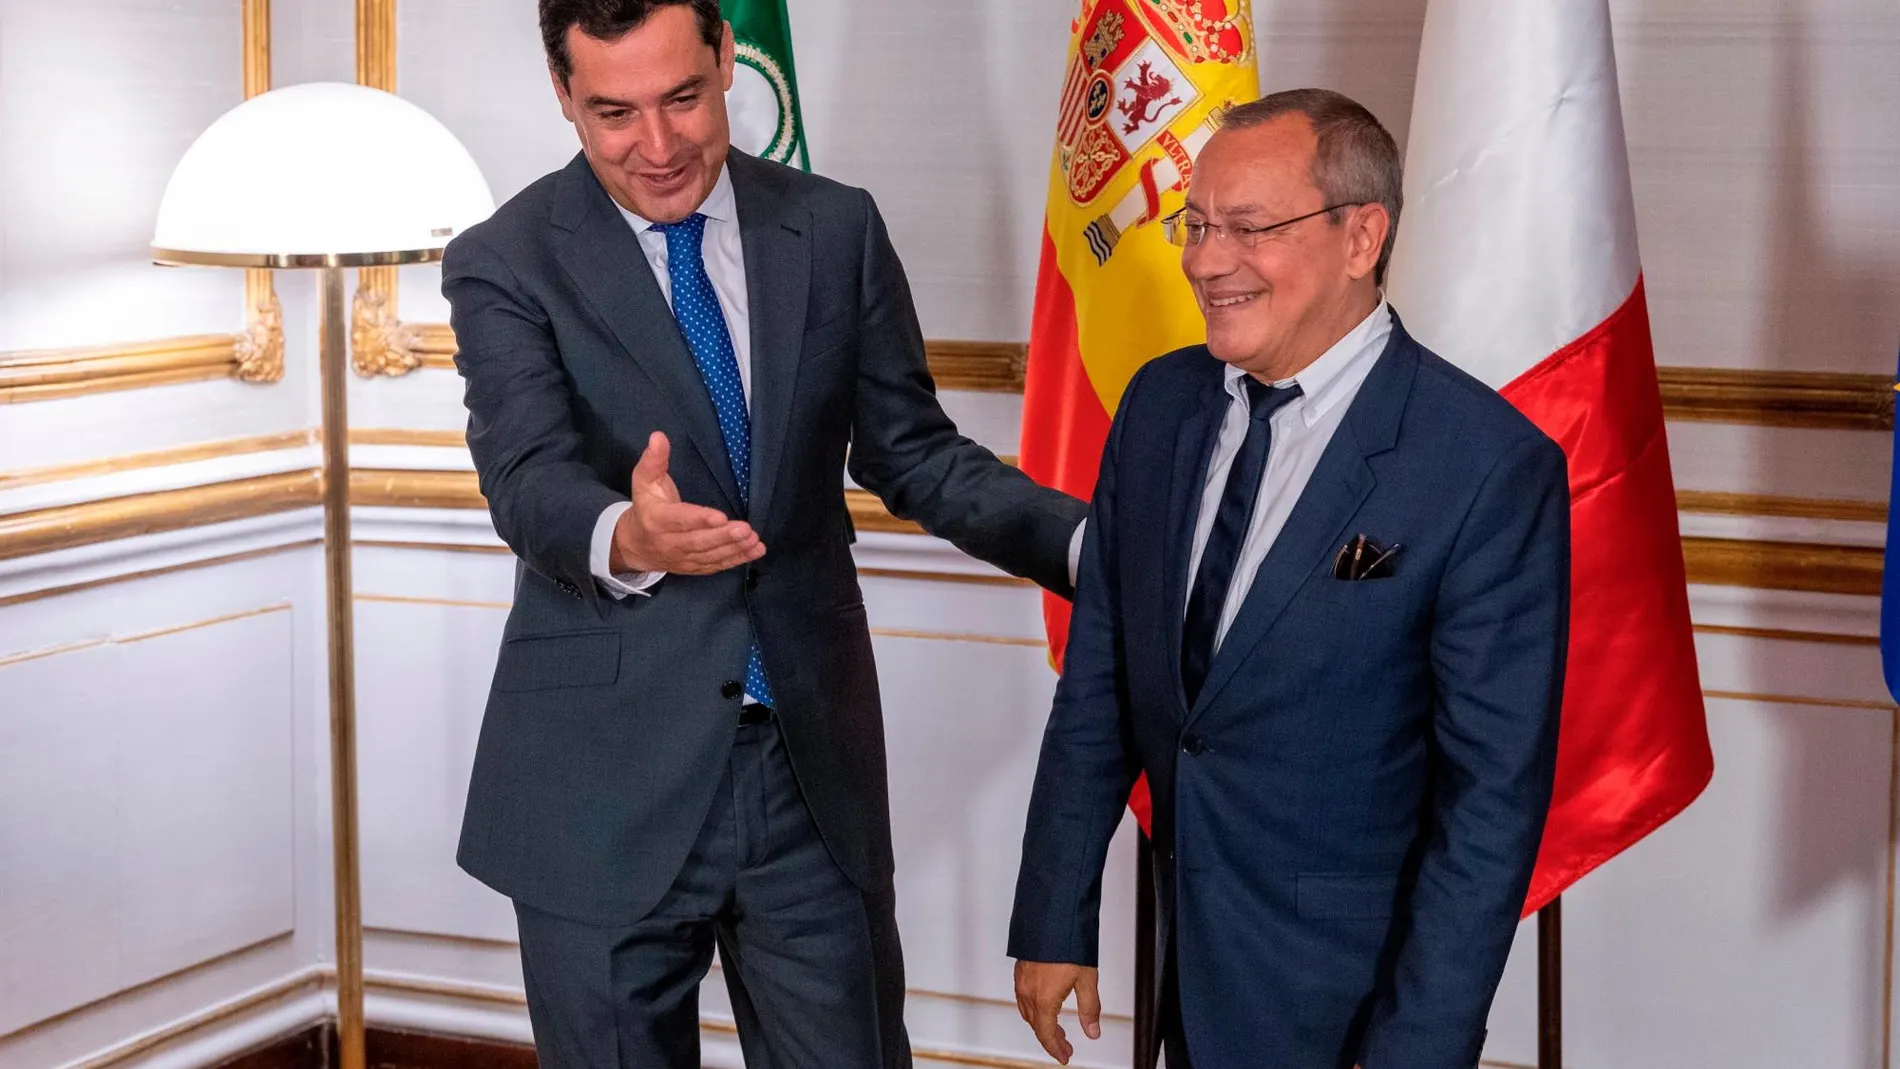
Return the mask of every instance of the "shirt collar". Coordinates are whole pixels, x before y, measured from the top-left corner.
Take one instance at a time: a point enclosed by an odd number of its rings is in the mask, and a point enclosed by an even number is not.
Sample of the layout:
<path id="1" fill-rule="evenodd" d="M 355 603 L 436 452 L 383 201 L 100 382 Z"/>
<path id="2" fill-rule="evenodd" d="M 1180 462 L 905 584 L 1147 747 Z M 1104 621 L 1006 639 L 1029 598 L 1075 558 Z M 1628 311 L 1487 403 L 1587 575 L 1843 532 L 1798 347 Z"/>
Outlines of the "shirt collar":
<path id="1" fill-rule="evenodd" d="M 710 221 L 736 222 L 736 200 L 728 168 L 722 165 L 718 179 L 706 198 L 696 210 Z M 653 227 L 654 223 L 616 203 L 616 207 L 637 234 L 644 233 Z"/>
<path id="2" fill-rule="evenodd" d="M 1387 302 L 1383 298 L 1372 312 L 1318 358 L 1291 378 L 1273 383 L 1276 388 L 1298 383 L 1303 396 L 1291 406 L 1298 410 L 1304 423 L 1309 427 L 1341 401 L 1355 392 L 1387 345 L 1392 332 L 1392 320 Z M 1225 369 L 1225 386 L 1230 396 L 1245 402 L 1246 396 L 1243 380 L 1248 372 L 1229 364 Z"/>

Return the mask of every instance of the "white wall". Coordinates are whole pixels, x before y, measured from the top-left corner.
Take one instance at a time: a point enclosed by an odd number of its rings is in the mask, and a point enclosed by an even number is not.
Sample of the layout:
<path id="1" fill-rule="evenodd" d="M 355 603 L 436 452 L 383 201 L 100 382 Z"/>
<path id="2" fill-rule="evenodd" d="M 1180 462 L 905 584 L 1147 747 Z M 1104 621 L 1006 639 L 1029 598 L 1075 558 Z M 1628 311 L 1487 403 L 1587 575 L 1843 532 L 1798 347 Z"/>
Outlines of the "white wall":
<path id="1" fill-rule="evenodd" d="M 56 1066 L 123 1049 L 210 1015 L 221 1026 L 147 1055 L 205 1061 L 323 1015 L 315 974 L 330 945 L 322 607 L 315 515 L 304 513 L 0 562 L 0 1066 Z M 242 272 L 153 267 L 146 249 L 169 171 L 204 126 L 242 99 L 240 5 L 234 0 L 182 0 L 162 5 L 123 0 L 0 0 L 0 349 L 61 348 L 242 329 L 245 321 Z M 0 406 L 0 473 L 93 461 L 189 444 L 300 431 L 311 426 L 309 278 L 281 275 L 291 365 L 285 382 L 265 386 L 216 381 Z M 0 493 L 0 517 L 44 506 L 312 466 L 309 450 L 284 450 L 174 469 L 152 469 Z M 265 556 L 187 571 L 166 570 L 239 553 Z"/>
<path id="2" fill-rule="evenodd" d="M 330 957 L 321 569 L 307 512 L 0 565 L 0 1065 L 55 1066 L 236 1005 L 216 1039 L 152 1049 L 150 1064 L 188 1064 L 323 1012 L 309 976 Z M 1693 602 L 1718 767 L 1715 785 L 1689 812 L 1567 895 L 1569 1063 L 1582 1069 L 1721 1064 L 1739 1069 L 1886 1065 L 1896 772 L 1894 707 L 1880 685 L 1872 599 L 1698 587 Z M 1900 14 L 1888 0 L 1620 0 L 1613 4 L 1658 354 L 1667 365 L 1885 372 L 1900 328 Z M 164 175 L 191 135 L 238 97 L 235 3 L 0 0 L 0 349 L 238 329 L 242 284 L 238 274 L 150 269 L 142 252 Z M 907 264 L 929 337 L 1011 339 L 1026 337 L 1056 88 L 1073 0 L 791 0 L 814 165 L 875 192 Z M 495 544 L 480 513 L 358 509 L 359 537 L 410 548 L 359 547 L 357 559 L 364 894 L 374 1021 L 516 1038 L 527 1036 L 508 906 L 452 867 L 454 835 L 512 568 Z M 1032 1038 L 1014 1018 L 1003 941 L 1027 791 L 1049 692 L 1035 594 L 1021 587 L 873 576 L 865 582 L 887 704 L 913 1037 L 922 1052 L 1038 1061 Z M 406 0 L 399 9 L 399 88 L 462 136 L 502 197 L 569 158 L 575 141 L 552 103 L 528 4 Z M 309 277 L 280 274 L 292 363 L 286 382 L 266 388 L 215 382 L 0 408 L 0 472 L 314 425 Z M 1404 139 L 1423 0 L 1256 0 L 1264 89 L 1327 83 L 1361 97 Z M 1890 440 L 1886 434 L 1675 423 L 1670 430 L 1679 485 L 1696 490 L 1885 501 Z M 277 0 L 277 83 L 352 76 L 351 5 L 343 0 Z M 463 423 L 456 377 L 433 371 L 352 385 L 354 426 L 452 430 Z M 1528 1064 L 1535 1052 L 1532 941 L 1525 932 L 1494 1013 L 1488 1058 Z M 1106 992 L 1112 1014 L 1129 1012 L 1132 852 L 1122 840 L 1111 863 Z M 1875 545 L 1874 524 L 1686 516 L 1694 534 Z M 930 540 L 867 536 L 861 565 L 909 573 L 971 569 Z M 960 393 L 945 403 L 986 444 L 1015 453 L 1019 399 Z M 8 604 L 15 595 L 237 553 L 277 549 L 257 558 Z M 446 319 L 431 268 L 405 271 L 400 309 L 411 322 Z M 148 477 L 170 485 L 315 462 L 297 452 Z M 459 450 L 363 450 L 364 465 L 466 467 Z M 716 983 L 707 989 L 708 1065 L 736 1065 Z M 1127 1021 L 1118 1017 L 1088 1064 L 1126 1065 Z M 62 500 L 129 492 L 124 480 L 61 489 Z M 73 48 L 107 74 L 73 79 Z M 0 516 L 29 506 L 29 495 L 0 496 Z"/>
<path id="3" fill-rule="evenodd" d="M 1856 645 L 1701 634 L 1703 672 L 1710 702 L 1718 781 L 1688 814 L 1581 885 L 1568 899 L 1570 1061 L 1577 1066 L 1664 1066 L 1692 1059 L 1741 1066 L 1882 1065 L 1894 769 L 1892 707 L 1880 686 L 1869 600 L 1698 589 L 1699 624 L 1863 635 Z M 1623 87 L 1659 357 L 1664 364 L 1875 372 L 1889 368 L 1900 319 L 1900 79 L 1892 62 L 1900 9 L 1848 0 L 1710 5 L 1684 0 L 1615 4 Z M 1073 3 L 883 1 L 791 5 L 814 166 L 876 193 L 911 275 L 928 336 L 1007 339 L 1026 337 L 1055 92 Z M 970 631 L 1004 641 L 1037 633 L 1029 592 L 876 579 L 868 585 L 889 714 L 905 927 L 913 987 L 988 1000 L 1009 997 L 1002 946 L 1021 810 L 1049 684 L 1034 650 L 1011 645 L 893 637 L 889 631 Z M 575 142 L 553 105 L 527 11 L 418 0 L 402 8 L 400 91 L 435 111 L 468 143 L 504 196 L 571 156 Z M 1255 0 L 1264 90 L 1323 83 L 1359 96 L 1405 139 L 1424 0 Z M 1679 423 L 1670 428 L 1680 486 L 1696 489 L 1865 500 L 1886 498 L 1887 435 Z M 922 993 L 911 1010 L 918 1044 L 1031 1058 L 1026 1032 L 999 1006 L 943 1014 L 947 1002 Z M 1534 946 L 1527 927 L 1494 1016 L 1489 1058 L 1528 1063 L 1535 1057 Z M 410 937 L 373 948 L 395 967 L 513 984 L 514 972 L 492 943 L 457 953 Z M 389 898 L 384 916 L 420 911 L 468 936 L 506 943 L 506 916 L 464 900 L 446 869 L 407 910 Z M 1879 539 L 1869 525 L 1688 517 L 1698 534 L 1859 544 Z M 1013 452 L 1014 400 L 969 396 L 952 401 L 999 448 Z M 426 270 L 406 277 L 402 310 L 410 320 L 445 316 Z M 500 610 L 438 607 L 440 640 L 459 644 Z M 416 383 L 389 390 L 420 416 L 424 391 L 449 402 L 451 390 Z M 417 635 L 423 606 L 389 607 L 390 626 Z M 1127 931 L 1127 857 L 1107 925 Z M 464 747 L 467 728 L 451 718 L 423 733 Z M 1108 981 L 1112 1008 L 1127 1011 L 1126 972 Z M 454 686 L 469 714 L 481 690 L 458 672 Z M 1122 1043 L 1085 1055 L 1121 1065 Z M 389 872 L 378 881 L 390 896 L 410 878 Z M 454 821 L 432 816 L 445 848 Z M 506 601 L 499 578 L 486 597 Z"/>

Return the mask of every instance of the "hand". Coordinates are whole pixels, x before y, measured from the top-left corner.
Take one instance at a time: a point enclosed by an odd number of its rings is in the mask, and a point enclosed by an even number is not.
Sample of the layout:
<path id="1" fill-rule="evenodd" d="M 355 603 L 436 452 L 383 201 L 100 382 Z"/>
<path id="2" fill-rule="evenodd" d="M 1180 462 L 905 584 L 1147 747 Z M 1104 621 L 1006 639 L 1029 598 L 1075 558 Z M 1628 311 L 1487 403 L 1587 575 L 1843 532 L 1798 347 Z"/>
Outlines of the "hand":
<path id="1" fill-rule="evenodd" d="M 1018 961 L 1015 967 L 1015 986 L 1018 1009 L 1024 1020 L 1031 1026 L 1043 1048 L 1060 1064 L 1067 1065 L 1075 1050 L 1057 1020 L 1069 993 L 1077 995 L 1078 1012 L 1084 1034 L 1092 1040 L 1101 1038 L 1101 1007 L 1098 988 L 1099 973 L 1096 968 L 1067 964 Z"/>
<path id="2" fill-rule="evenodd" d="M 720 511 L 682 502 L 677 487 L 668 473 L 671 446 L 665 434 L 655 431 L 631 475 L 631 507 L 620 516 L 614 531 L 609 564 L 614 572 L 659 572 L 706 576 L 762 558 L 766 549 L 748 523 L 731 520 Z"/>

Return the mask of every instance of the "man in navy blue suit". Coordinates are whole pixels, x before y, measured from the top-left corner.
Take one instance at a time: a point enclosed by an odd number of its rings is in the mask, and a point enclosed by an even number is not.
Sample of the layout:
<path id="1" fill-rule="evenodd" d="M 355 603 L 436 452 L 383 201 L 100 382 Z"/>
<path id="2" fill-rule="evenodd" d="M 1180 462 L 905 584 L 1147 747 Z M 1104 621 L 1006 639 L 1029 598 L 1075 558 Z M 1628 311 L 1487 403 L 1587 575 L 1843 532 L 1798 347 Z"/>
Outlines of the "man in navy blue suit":
<path id="1" fill-rule="evenodd" d="M 1397 146 L 1369 111 L 1335 92 L 1298 89 L 1232 109 L 1196 164 L 1185 211 L 1166 221 L 1207 322 L 1207 342 L 1149 362 L 1126 389 L 1105 451 L 1083 555 L 1065 669 L 1047 727 L 1030 811 L 1010 939 L 1019 1007 L 1050 1054 L 1065 1064 L 1074 1052 L 1056 1017 L 1073 991 L 1086 1035 L 1100 1037 L 1096 971 L 1100 885 L 1107 848 L 1137 774 L 1147 773 L 1153 794 L 1161 967 L 1158 1026 L 1170 1069 L 1466 1069 L 1478 1062 L 1486 1019 L 1524 902 L 1551 793 L 1566 642 L 1570 531 L 1562 450 L 1498 395 L 1410 339 L 1380 290 L 1401 204 Z"/>

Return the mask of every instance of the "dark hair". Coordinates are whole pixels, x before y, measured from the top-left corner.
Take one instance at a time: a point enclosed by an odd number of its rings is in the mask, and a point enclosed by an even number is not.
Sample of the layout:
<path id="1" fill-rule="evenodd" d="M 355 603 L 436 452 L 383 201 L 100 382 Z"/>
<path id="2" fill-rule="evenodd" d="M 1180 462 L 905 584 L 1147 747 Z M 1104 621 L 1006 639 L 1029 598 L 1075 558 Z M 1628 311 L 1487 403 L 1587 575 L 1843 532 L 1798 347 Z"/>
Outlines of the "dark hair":
<path id="1" fill-rule="evenodd" d="M 1311 176 L 1327 204 L 1382 204 L 1390 219 L 1389 228 L 1374 271 L 1375 284 L 1383 286 L 1396 235 L 1402 203 L 1402 166 L 1395 141 L 1370 111 L 1344 94 L 1325 89 L 1307 88 L 1279 92 L 1229 109 L 1220 118 L 1221 129 L 1255 127 L 1289 113 L 1305 116 L 1316 133 L 1317 145 Z"/>
<path id="2" fill-rule="evenodd" d="M 658 10 L 665 7 L 689 6 L 696 15 L 702 40 L 717 51 L 723 42 L 724 22 L 717 0 L 539 0 L 539 21 L 545 51 L 550 68 L 565 86 L 572 72 L 572 60 L 567 45 L 567 31 L 577 25 L 586 36 L 604 41 L 614 41 L 642 24 Z"/>

